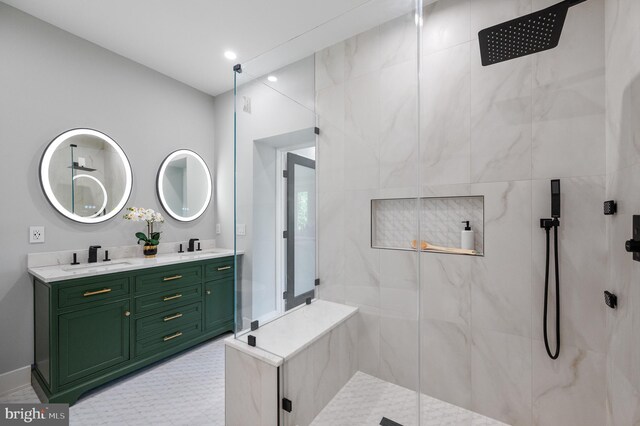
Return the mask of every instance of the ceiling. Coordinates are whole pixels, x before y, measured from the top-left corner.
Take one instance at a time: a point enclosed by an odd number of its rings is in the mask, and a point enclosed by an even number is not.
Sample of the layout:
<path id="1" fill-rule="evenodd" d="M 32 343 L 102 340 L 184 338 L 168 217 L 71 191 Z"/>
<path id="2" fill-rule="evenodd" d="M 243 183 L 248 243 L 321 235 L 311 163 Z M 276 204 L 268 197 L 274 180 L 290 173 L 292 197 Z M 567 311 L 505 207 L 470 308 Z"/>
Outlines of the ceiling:
<path id="1" fill-rule="evenodd" d="M 231 89 L 233 84 L 232 64 L 253 61 L 256 72 L 267 72 L 285 65 L 409 10 L 414 0 L 140 0 L 121 0 L 99 1 L 77 0 L 1 0 L 6 3 L 51 24 L 211 95 L 216 95 Z M 223 56 L 226 50 L 237 52 L 238 58 L 231 62 Z"/>

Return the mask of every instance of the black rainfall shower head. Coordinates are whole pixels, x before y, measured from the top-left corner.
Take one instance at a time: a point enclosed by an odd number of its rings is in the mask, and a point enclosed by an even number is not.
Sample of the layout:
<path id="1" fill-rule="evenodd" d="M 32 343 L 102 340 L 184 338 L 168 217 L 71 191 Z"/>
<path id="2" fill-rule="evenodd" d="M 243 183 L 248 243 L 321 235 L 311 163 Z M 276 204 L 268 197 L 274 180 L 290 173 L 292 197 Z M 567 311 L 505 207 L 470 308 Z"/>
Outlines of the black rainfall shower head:
<path id="1" fill-rule="evenodd" d="M 558 45 L 569 6 L 570 7 L 583 2 L 587 0 L 566 0 L 562 2 L 537 12 L 496 25 L 480 31 L 478 35 L 483 66 L 490 65 L 554 48 Z"/>

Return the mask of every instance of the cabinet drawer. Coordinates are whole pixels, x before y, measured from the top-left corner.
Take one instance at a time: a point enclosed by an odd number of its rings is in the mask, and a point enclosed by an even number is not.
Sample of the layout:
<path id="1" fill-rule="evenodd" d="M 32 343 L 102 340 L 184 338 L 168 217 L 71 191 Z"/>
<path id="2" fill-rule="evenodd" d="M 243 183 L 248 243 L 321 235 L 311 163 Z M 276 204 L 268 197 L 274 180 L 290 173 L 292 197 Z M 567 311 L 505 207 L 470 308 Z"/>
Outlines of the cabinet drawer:
<path id="1" fill-rule="evenodd" d="M 183 325 L 200 321 L 202 317 L 202 303 L 195 303 L 189 305 L 176 307 L 157 314 L 153 314 L 136 320 L 136 340 L 141 340 L 146 337 L 153 336 L 160 334 L 164 335 L 169 333 L 175 328 Z"/>
<path id="2" fill-rule="evenodd" d="M 138 315 L 152 310 L 158 308 L 165 308 L 167 309 L 190 302 L 196 302 L 201 301 L 202 293 L 202 288 L 200 283 L 195 285 L 186 287 L 168 288 L 162 292 L 149 295 L 135 297 L 135 313 Z"/>
<path id="3" fill-rule="evenodd" d="M 208 281 L 221 279 L 226 278 L 233 277 L 234 273 L 234 257 L 226 257 L 228 258 L 218 259 L 217 261 L 209 263 L 205 265 L 205 280 Z"/>
<path id="4" fill-rule="evenodd" d="M 167 289 L 171 290 L 180 287 L 201 282 L 201 266 L 193 266 L 191 267 L 183 267 L 169 268 L 165 269 L 161 272 L 156 272 L 135 276 L 135 295 L 157 292 Z"/>
<path id="5" fill-rule="evenodd" d="M 202 333 L 202 325 L 201 321 L 178 325 L 164 333 L 147 337 L 136 342 L 136 357 L 150 353 L 158 353 L 177 345 L 187 342 L 191 339 L 198 336 Z"/>
<path id="6" fill-rule="evenodd" d="M 82 284 L 65 287 L 60 288 L 58 292 L 58 307 L 61 308 L 88 303 L 100 300 L 111 299 L 121 297 L 125 297 L 129 295 L 129 280 L 126 276 L 121 278 L 111 278 L 83 280 Z"/>

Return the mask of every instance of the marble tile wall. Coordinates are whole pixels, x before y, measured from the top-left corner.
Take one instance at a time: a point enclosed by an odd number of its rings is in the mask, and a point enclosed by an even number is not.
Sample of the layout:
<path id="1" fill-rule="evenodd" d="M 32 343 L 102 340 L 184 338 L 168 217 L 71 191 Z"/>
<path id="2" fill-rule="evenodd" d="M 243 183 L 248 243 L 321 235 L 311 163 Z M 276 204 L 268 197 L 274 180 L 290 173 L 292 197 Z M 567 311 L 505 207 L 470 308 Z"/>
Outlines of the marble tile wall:
<path id="1" fill-rule="evenodd" d="M 418 165 L 416 159 L 419 151 L 417 102 L 419 97 L 416 69 L 417 32 L 412 13 L 397 18 L 319 52 L 316 57 L 316 107 L 320 132 L 318 143 L 318 225 L 319 241 L 318 258 L 321 298 L 358 306 L 357 320 L 360 331 L 358 342 L 358 369 L 364 372 L 412 389 L 418 389 L 418 379 L 415 373 L 418 361 L 417 253 L 371 249 L 371 199 L 417 197 Z"/>
<path id="2" fill-rule="evenodd" d="M 640 16 L 637 0 L 590 0 L 570 9 L 559 46 L 554 50 L 488 67 L 481 67 L 476 34 L 480 29 L 554 4 L 557 0 L 441 0 L 424 7 L 422 72 L 418 81 L 414 70 L 415 53 L 415 26 L 413 16 L 403 16 L 316 54 L 317 110 L 319 117 L 319 251 L 320 297 L 359 306 L 362 331 L 359 341 L 361 371 L 410 388 L 416 388 L 415 373 L 420 365 L 420 388 L 427 394 L 513 425 L 606 424 L 606 416 L 624 419 L 611 424 L 631 424 L 638 421 L 637 398 L 640 393 L 640 371 L 631 360 L 640 338 L 627 334 L 640 317 L 640 310 L 627 305 L 607 314 L 601 298 L 608 280 L 617 279 L 614 290 L 639 297 L 625 302 L 640 306 L 640 291 L 630 285 L 636 267 L 619 244 L 628 236 L 634 204 L 628 200 L 614 219 L 602 215 L 602 201 L 638 190 L 631 182 L 640 182 L 640 131 L 637 122 L 640 55 L 628 59 L 628 49 L 640 49 L 640 37 L 631 29 Z M 475 258 L 422 253 L 419 260 L 412 252 L 373 251 L 369 246 L 370 230 L 369 203 L 372 198 L 484 195 L 484 257 Z M 537 221 L 549 215 L 549 179 L 561 178 L 563 198 L 560 239 L 562 351 L 558 360 L 548 359 L 542 339 L 545 237 Z M 607 65 L 617 64 L 620 70 L 606 75 L 608 119 L 605 126 L 605 3 L 607 10 Z M 616 259 L 609 264 L 608 240 L 615 238 Z M 611 369 L 607 396 L 605 368 Z M 419 81 L 420 109 L 414 105 Z M 614 163 L 620 172 L 606 174 Z"/>
<path id="3" fill-rule="evenodd" d="M 283 395 L 292 400 L 294 407 L 292 413 L 282 412 L 285 425 L 309 425 L 314 419 L 352 377 L 358 369 L 357 362 L 358 318 L 352 317 L 337 326 L 291 358 L 285 361 L 283 370 Z"/>
<path id="4" fill-rule="evenodd" d="M 606 353 L 607 373 L 607 425 L 617 425 L 640 424 L 640 370 L 638 362 L 640 354 L 640 300 L 640 263 L 632 261 L 631 255 L 624 251 L 624 241 L 631 238 L 632 215 L 640 213 L 640 200 L 638 196 L 640 185 L 640 74 L 640 33 L 637 27 L 640 17 L 640 3 L 635 0 L 605 0 L 605 27 L 606 87 L 607 101 L 606 108 L 607 176 L 606 183 L 607 199 L 617 199 L 619 212 L 607 222 L 608 252 L 610 259 L 608 275 L 608 290 L 618 295 L 619 304 L 616 310 L 607 309 L 606 317 L 607 329 Z"/>
<path id="5" fill-rule="evenodd" d="M 225 349 L 225 424 L 234 425 L 274 426 L 278 424 L 278 410 L 279 404 L 277 391 L 279 381 L 277 368 L 227 345 Z"/>

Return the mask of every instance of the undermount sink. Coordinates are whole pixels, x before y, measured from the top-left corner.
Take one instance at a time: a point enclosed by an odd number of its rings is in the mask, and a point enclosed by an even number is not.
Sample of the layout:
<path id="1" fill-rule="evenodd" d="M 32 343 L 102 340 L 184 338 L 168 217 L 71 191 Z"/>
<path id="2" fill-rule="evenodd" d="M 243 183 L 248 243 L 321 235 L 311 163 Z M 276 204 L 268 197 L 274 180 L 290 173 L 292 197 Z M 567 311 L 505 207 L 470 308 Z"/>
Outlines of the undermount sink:
<path id="1" fill-rule="evenodd" d="M 126 260 L 122 260 L 116 261 L 93 263 L 77 265 L 67 265 L 60 267 L 64 271 L 71 271 L 93 269 L 100 268 L 106 270 L 120 268 L 127 265 L 131 265 L 132 263 Z"/>
<path id="2" fill-rule="evenodd" d="M 193 257 L 194 256 L 210 254 L 214 253 L 228 253 L 232 255 L 233 254 L 233 250 L 217 248 L 211 248 L 209 249 L 204 249 L 200 251 L 188 252 L 181 253 L 181 256 Z"/>

